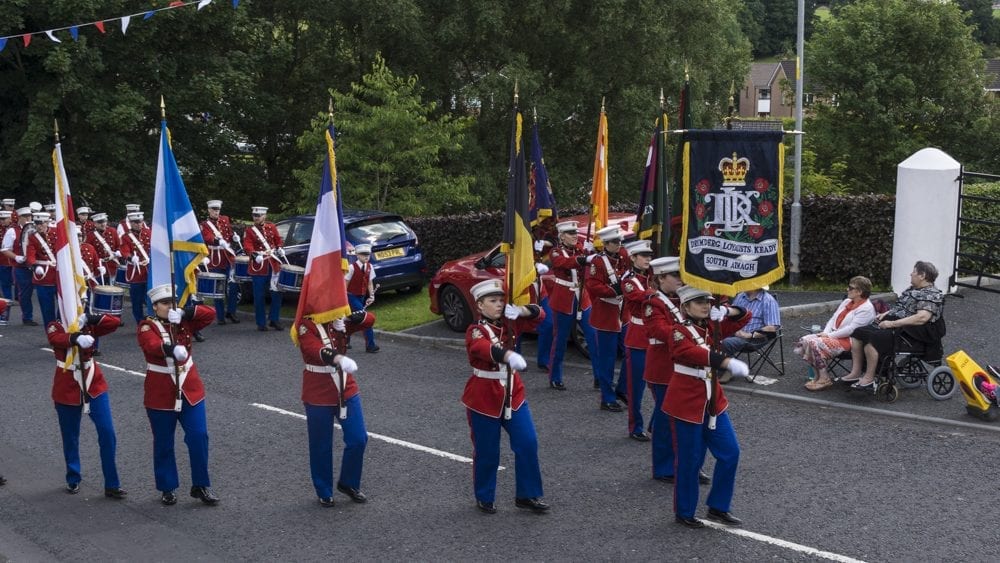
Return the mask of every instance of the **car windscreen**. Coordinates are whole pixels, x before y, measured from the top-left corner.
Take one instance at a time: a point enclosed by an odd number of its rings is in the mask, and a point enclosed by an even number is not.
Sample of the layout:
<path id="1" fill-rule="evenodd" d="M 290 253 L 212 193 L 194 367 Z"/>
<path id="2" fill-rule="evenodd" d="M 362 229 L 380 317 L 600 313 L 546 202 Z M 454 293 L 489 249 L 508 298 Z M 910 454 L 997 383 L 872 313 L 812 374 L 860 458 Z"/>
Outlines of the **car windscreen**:
<path id="1" fill-rule="evenodd" d="M 277 225 L 277 229 L 282 237 L 285 246 L 292 246 L 306 244 L 310 243 L 313 227 L 313 220 L 298 220 L 300 221 L 291 222 Z"/>
<path id="2" fill-rule="evenodd" d="M 357 241 L 366 241 L 372 244 L 396 242 L 403 241 L 411 236 L 411 232 L 401 219 L 383 218 L 378 218 L 354 223 L 347 227 L 347 238 Z"/>

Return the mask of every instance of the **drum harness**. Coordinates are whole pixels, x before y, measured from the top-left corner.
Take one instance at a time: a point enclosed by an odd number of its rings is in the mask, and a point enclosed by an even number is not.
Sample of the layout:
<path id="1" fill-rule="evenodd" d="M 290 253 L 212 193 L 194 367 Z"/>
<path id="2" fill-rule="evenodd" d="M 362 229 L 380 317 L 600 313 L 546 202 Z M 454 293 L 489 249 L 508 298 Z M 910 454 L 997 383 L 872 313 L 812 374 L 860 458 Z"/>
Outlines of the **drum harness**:
<path id="1" fill-rule="evenodd" d="M 574 294 L 577 304 L 576 320 L 579 321 L 582 319 L 582 313 L 580 299 L 580 286 L 578 278 L 578 272 L 576 267 L 569 270 L 570 280 L 565 280 L 557 276 L 553 278 L 556 283 L 570 289 Z M 561 253 L 564 258 L 575 256 L 576 247 L 572 248 L 575 254 L 571 255 L 567 252 L 567 247 L 563 245 L 556 251 Z"/>
<path id="2" fill-rule="evenodd" d="M 170 354 L 164 354 L 166 366 L 162 366 L 147 362 L 147 371 L 169 375 L 177 375 L 176 383 L 178 391 L 178 396 L 175 401 L 174 412 L 181 412 L 182 408 L 181 392 L 189 371 L 193 364 L 192 356 L 189 355 L 186 361 L 181 365 L 177 366 L 174 357 Z M 152 318 L 150 320 L 159 331 L 163 343 L 168 344 L 172 346 L 176 345 L 171 338 L 169 333 L 160 319 Z"/>
<path id="3" fill-rule="evenodd" d="M 140 266 L 149 263 L 149 257 L 142 245 L 133 232 L 130 229 L 127 234 L 132 241 L 135 248 L 141 256 Z M 128 269 L 126 272 L 126 282 L 133 283 L 130 281 L 133 276 L 128 276 Z M 133 266 L 133 273 L 135 274 L 138 267 Z"/>
<path id="4" fill-rule="evenodd" d="M 264 249 L 264 254 L 273 254 L 273 250 L 256 225 L 251 225 L 250 228 L 261 243 Z M 278 291 L 277 286 L 278 273 L 274 272 L 272 267 L 272 273 L 270 281 L 270 291 Z"/>
<path id="5" fill-rule="evenodd" d="M 40 232 L 35 231 L 32 233 L 41 245 L 49 262 L 45 264 L 43 278 L 48 272 L 49 268 L 56 265 L 56 260 L 47 242 Z"/>
<path id="6" fill-rule="evenodd" d="M 101 259 L 106 262 L 117 262 L 114 252 L 103 236 L 101 236 L 100 232 L 95 229 L 92 233 L 100 244 L 106 255 L 106 257 Z"/>

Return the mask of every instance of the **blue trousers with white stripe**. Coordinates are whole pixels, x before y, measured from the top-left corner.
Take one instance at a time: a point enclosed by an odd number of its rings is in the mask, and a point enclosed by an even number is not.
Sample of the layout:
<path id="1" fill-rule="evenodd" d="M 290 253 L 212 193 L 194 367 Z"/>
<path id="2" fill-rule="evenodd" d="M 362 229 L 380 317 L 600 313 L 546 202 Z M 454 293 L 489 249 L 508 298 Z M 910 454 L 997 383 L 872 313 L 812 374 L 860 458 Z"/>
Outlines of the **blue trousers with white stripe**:
<path id="1" fill-rule="evenodd" d="M 649 386 L 654 396 L 654 407 L 651 419 L 651 446 L 653 478 L 669 477 L 674 475 L 674 447 L 671 428 L 670 417 L 661 409 L 668 387 L 662 384 L 650 383 Z"/>
<path id="2" fill-rule="evenodd" d="M 543 496 L 543 492 L 538 454 L 537 436 L 527 401 L 521 407 L 513 412 L 510 420 L 492 417 L 467 409 L 467 415 L 473 447 L 473 467 L 474 493 L 477 501 L 492 503 L 495 499 L 497 473 L 499 465 L 501 429 L 506 429 L 510 439 L 510 446 L 515 458 L 516 498 L 533 498 Z"/>
<path id="3" fill-rule="evenodd" d="M 723 412 L 718 416 L 715 430 L 709 430 L 709 418 L 706 413 L 704 422 L 700 424 L 692 424 L 671 417 L 671 421 L 676 453 L 675 464 L 675 487 L 674 502 L 676 515 L 686 518 L 693 518 L 697 507 L 699 492 L 698 473 L 703 463 L 706 449 L 711 452 L 716 461 L 711 487 L 706 503 L 708 507 L 725 512 L 729 512 L 734 490 L 735 478 L 739 460 L 740 448 L 732 425 L 727 413 Z"/>
<path id="4" fill-rule="evenodd" d="M 153 435 L 154 449 L 154 470 L 156 489 L 162 492 L 174 491 L 179 483 L 175 454 L 175 437 L 176 426 L 179 421 L 184 431 L 184 441 L 188 448 L 192 479 L 192 486 L 207 487 L 211 485 L 208 470 L 209 437 L 207 431 L 206 409 L 204 400 L 192 406 L 185 397 L 182 403 L 182 411 L 146 409 Z"/>
<path id="5" fill-rule="evenodd" d="M 323 498 L 331 497 L 333 493 L 333 455 L 334 421 L 340 424 L 343 432 L 344 448 L 338 482 L 344 486 L 360 490 L 363 465 L 363 458 L 368 438 L 359 394 L 344 401 L 348 416 L 342 420 L 337 417 L 340 409 L 336 406 L 323 406 L 304 403 L 307 421 L 311 475 L 314 487 L 318 497 Z"/>
<path id="6" fill-rule="evenodd" d="M 106 392 L 89 400 L 90 410 L 89 414 L 97 432 L 105 488 L 116 488 L 120 486 L 119 477 L 116 466 L 116 437 L 112 419 L 108 393 Z M 82 479 L 79 445 L 80 429 L 83 410 L 83 405 L 67 405 L 55 403 L 62 439 L 64 457 L 66 464 L 66 484 L 78 484 Z"/>

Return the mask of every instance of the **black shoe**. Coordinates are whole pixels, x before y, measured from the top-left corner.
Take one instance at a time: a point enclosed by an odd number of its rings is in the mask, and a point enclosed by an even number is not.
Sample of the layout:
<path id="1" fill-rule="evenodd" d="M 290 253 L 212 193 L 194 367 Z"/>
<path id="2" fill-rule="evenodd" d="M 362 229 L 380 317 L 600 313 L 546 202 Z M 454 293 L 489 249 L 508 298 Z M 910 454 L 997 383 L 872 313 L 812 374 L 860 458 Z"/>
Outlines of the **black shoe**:
<path id="1" fill-rule="evenodd" d="M 104 496 L 110 498 L 119 499 L 123 499 L 127 495 L 127 491 L 119 487 L 112 488 L 105 488 L 104 492 Z"/>
<path id="2" fill-rule="evenodd" d="M 559 382 L 550 381 L 550 388 L 562 391 L 566 390 L 566 387 L 563 383 Z"/>
<path id="3" fill-rule="evenodd" d="M 66 485 L 66 492 L 69 494 L 78 494 L 80 490 L 80 486 L 79 483 L 70 483 Z"/>
<path id="4" fill-rule="evenodd" d="M 225 319 L 218 319 L 217 321 L 217 325 L 222 326 L 226 325 L 227 323 Z"/>
<path id="5" fill-rule="evenodd" d="M 696 529 L 705 527 L 705 524 L 700 520 L 696 518 L 688 518 L 677 515 L 675 517 L 675 522 L 683 525 L 687 527 Z"/>
<path id="6" fill-rule="evenodd" d="M 194 338 L 196 342 L 204 342 L 205 340 L 204 336 L 199 332 L 201 331 L 195 331 L 194 334 Z"/>
<path id="7" fill-rule="evenodd" d="M 707 514 L 708 519 L 732 526 L 742 526 L 742 520 L 734 516 L 729 512 L 711 508 L 709 508 Z"/>
<path id="8" fill-rule="evenodd" d="M 707 485 L 711 484 L 711 478 L 707 474 L 699 470 L 698 479 L 700 485 Z"/>
<path id="9" fill-rule="evenodd" d="M 321 506 L 325 508 L 334 507 L 336 502 L 332 496 L 330 497 L 322 497 L 318 498 L 318 501 Z"/>
<path id="10" fill-rule="evenodd" d="M 161 504 L 169 506 L 176 504 L 177 500 L 176 494 L 172 491 L 161 492 Z"/>
<path id="11" fill-rule="evenodd" d="M 258 325 L 257 327 L 257 331 L 265 332 L 269 330 L 268 329 L 267 327 L 262 325 Z"/>
<path id="12" fill-rule="evenodd" d="M 600 384 L 598 380 L 596 378 L 593 383 L 593 389 L 600 389 Z"/>
<path id="13" fill-rule="evenodd" d="M 366 503 L 367 499 L 366 495 L 357 489 L 345 486 L 338 483 L 336 487 L 337 490 L 351 498 L 352 501 L 356 503 Z"/>
<path id="14" fill-rule="evenodd" d="M 637 441 L 642 442 L 650 442 L 650 436 L 642 430 L 638 432 L 634 432 L 630 434 L 630 438 Z"/>
<path id="15" fill-rule="evenodd" d="M 477 508 L 482 512 L 489 514 L 496 514 L 497 510 L 494 503 L 492 502 L 477 501 L 476 504 Z"/>
<path id="16" fill-rule="evenodd" d="M 241 322 L 238 318 L 234 313 L 230 313 L 226 314 L 226 319 L 227 319 L 234 324 L 238 324 Z"/>
<path id="17" fill-rule="evenodd" d="M 539 498 L 515 498 L 515 505 L 519 508 L 529 509 L 537 513 L 543 513 L 549 510 L 550 506 Z"/>
<path id="18" fill-rule="evenodd" d="M 23 325 L 28 326 L 37 326 L 40 324 L 39 323 L 33 320 L 26 320 L 22 322 Z"/>
<path id="19" fill-rule="evenodd" d="M 617 393 L 616 391 L 616 396 L 618 400 L 620 400 L 623 404 L 628 405 L 628 398 L 626 394 L 622 393 Z"/>
<path id="20" fill-rule="evenodd" d="M 2 486 L 6 484 L 7 480 L 2 476 L 0 476 L 0 486 Z"/>
<path id="21" fill-rule="evenodd" d="M 277 331 L 281 331 L 285 329 L 284 328 L 280 323 L 275 321 L 271 321 L 268 325 Z"/>
<path id="22" fill-rule="evenodd" d="M 371 347 L 366 347 L 366 352 L 369 353 L 376 353 L 380 350 L 379 346 L 376 345 Z"/>
<path id="23" fill-rule="evenodd" d="M 211 490 L 209 487 L 202 487 L 196 486 L 191 488 L 190 495 L 191 497 L 199 499 L 204 503 L 208 505 L 216 505 L 220 500 Z"/>
<path id="24" fill-rule="evenodd" d="M 603 401 L 600 405 L 600 410 L 604 410 L 614 412 L 622 412 L 622 407 L 619 403 L 615 402 L 603 403 Z"/>
<path id="25" fill-rule="evenodd" d="M 671 475 L 670 476 L 666 476 L 654 477 L 655 480 L 664 482 L 672 484 L 675 483 L 675 477 Z"/>

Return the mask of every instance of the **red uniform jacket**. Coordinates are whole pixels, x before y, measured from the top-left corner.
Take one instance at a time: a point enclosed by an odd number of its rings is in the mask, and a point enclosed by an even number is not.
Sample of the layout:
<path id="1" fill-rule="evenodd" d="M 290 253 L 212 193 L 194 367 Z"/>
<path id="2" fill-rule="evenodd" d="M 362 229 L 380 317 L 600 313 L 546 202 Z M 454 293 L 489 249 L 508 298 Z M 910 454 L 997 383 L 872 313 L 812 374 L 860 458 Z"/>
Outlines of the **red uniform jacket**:
<path id="1" fill-rule="evenodd" d="M 467 328 L 466 343 L 470 365 L 475 369 L 484 372 L 501 372 L 502 379 L 494 379 L 477 376 L 474 372 L 467 382 L 462 397 L 463 404 L 469 409 L 486 416 L 498 418 L 502 415 L 505 392 L 506 364 L 501 364 L 505 351 L 513 349 L 515 339 L 518 334 L 534 328 L 544 320 L 544 311 L 536 306 L 530 306 L 535 316 L 520 318 L 513 322 L 513 330 L 507 331 L 506 322 L 491 322 L 483 319 Z M 525 401 L 525 392 L 519 374 L 515 371 L 513 376 L 511 408 L 516 411 Z"/>
<path id="2" fill-rule="evenodd" d="M 83 223 L 85 224 L 80 225 L 78 224 L 85 237 L 91 232 L 95 230 L 96 227 L 94 222 L 89 219 Z"/>
<path id="3" fill-rule="evenodd" d="M 361 297 L 368 296 L 369 282 L 374 274 L 373 267 L 370 262 L 362 264 L 360 261 L 355 261 L 350 267 L 347 273 L 349 277 L 347 285 L 347 293 Z"/>
<path id="4" fill-rule="evenodd" d="M 680 309 L 679 300 L 674 296 L 667 296 L 659 291 L 645 301 L 642 305 L 643 332 L 647 337 L 647 350 L 644 380 L 650 383 L 666 385 L 670 385 L 674 371 L 672 351 L 674 325 L 683 322 L 684 316 Z"/>
<path id="5" fill-rule="evenodd" d="M 648 339 L 644 324 L 644 309 L 646 301 L 654 292 L 650 287 L 651 280 L 647 272 L 638 272 L 634 270 L 630 270 L 622 276 L 621 285 L 624 303 L 623 302 L 622 321 L 626 325 L 625 347 L 643 350 L 648 347 Z"/>
<path id="6" fill-rule="evenodd" d="M 575 297 L 579 297 L 578 310 L 583 310 L 590 307 L 590 303 L 586 293 L 582 291 L 583 283 L 584 266 L 579 265 L 577 258 L 586 255 L 581 244 L 569 249 L 562 244 L 552 249 L 549 255 L 553 282 L 549 289 L 549 304 L 552 311 L 565 314 L 574 314 L 573 303 Z"/>
<path id="7" fill-rule="evenodd" d="M 620 255 L 610 255 L 603 252 L 597 254 L 589 265 L 585 283 L 586 292 L 592 301 L 592 307 L 589 321 L 592 327 L 599 330 L 613 332 L 620 332 L 622 327 L 621 316 L 622 299 L 620 288 L 621 279 L 618 273 L 618 266 L 620 262 Z"/>
<path id="8" fill-rule="evenodd" d="M 97 252 L 103 266 L 108 270 L 108 274 L 113 278 L 117 269 L 119 264 L 114 252 L 120 250 L 120 240 L 115 230 L 110 228 L 106 228 L 102 231 L 95 229 L 87 235 L 86 242 L 92 245 Z"/>
<path id="9" fill-rule="evenodd" d="M 6 235 L 6 232 L 10 229 L 15 229 L 14 234 L 14 243 L 15 247 L 19 232 L 16 228 L 16 223 L 12 223 L 11 225 L 5 226 L 0 226 L 0 244 Z M 18 265 L 13 259 L 8 257 L 4 254 L 0 253 L 0 266 L 14 266 Z M 11 250 L 14 251 L 13 247 Z"/>
<path id="10" fill-rule="evenodd" d="M 312 367 L 303 369 L 302 390 L 301 400 L 305 403 L 317 406 L 337 406 L 339 402 L 338 388 L 334 378 L 338 377 L 336 369 L 323 363 L 320 351 L 328 345 L 338 354 L 342 355 L 346 352 L 347 338 L 348 334 L 369 328 L 374 324 L 374 317 L 370 314 L 366 314 L 364 322 L 358 324 L 346 323 L 347 334 L 334 329 L 331 322 L 323 326 L 329 342 L 324 342 L 317 325 L 310 319 L 304 319 L 298 328 L 300 350 L 305 364 Z M 358 388 L 355 378 L 350 374 L 345 374 L 344 401 L 358 395 Z"/>
<path id="11" fill-rule="evenodd" d="M 147 227 L 142 227 L 138 234 L 130 230 L 121 238 L 120 249 L 122 259 L 126 265 L 126 282 L 131 283 L 146 283 L 148 274 L 148 267 L 151 239 L 151 230 Z M 140 265 L 136 266 L 131 260 L 133 254 L 139 257 Z"/>
<path id="12" fill-rule="evenodd" d="M 100 275 L 98 270 L 100 263 L 96 249 L 91 245 L 85 242 L 79 244 L 82 261 L 89 272 L 92 279 L 88 279 L 88 283 L 92 285 L 100 285 Z"/>
<path id="13" fill-rule="evenodd" d="M 70 346 L 70 335 L 59 321 L 51 321 L 47 328 L 47 338 L 52 348 L 57 364 L 54 376 L 51 395 L 54 402 L 66 405 L 81 405 L 80 381 L 74 378 L 74 372 L 58 365 L 65 361 Z M 78 349 L 84 366 L 84 378 L 92 367 L 93 375 L 87 390 L 89 397 L 95 398 L 106 392 L 108 388 L 100 367 L 92 358 L 94 348 Z M 96 325 L 86 324 L 79 333 L 99 337 L 104 336 L 113 332 L 122 324 L 118 318 L 108 315 L 102 315 Z"/>
<path id="14" fill-rule="evenodd" d="M 168 368 L 163 348 L 164 340 L 158 323 L 168 335 L 166 341 L 169 342 L 169 323 L 149 316 L 138 325 L 137 338 L 147 363 L 147 369 L 144 387 L 144 406 L 149 409 L 164 410 L 173 410 L 177 393 L 174 372 L 164 373 Z M 180 325 L 174 327 L 174 344 L 182 345 L 188 350 L 189 358 L 181 389 L 184 396 L 190 404 L 195 405 L 204 399 L 205 395 L 204 387 L 191 356 L 191 345 L 193 333 L 211 324 L 215 319 L 215 312 L 213 308 L 203 305 L 196 305 L 194 311 L 193 318 L 183 320 Z"/>
<path id="15" fill-rule="evenodd" d="M 55 241 L 54 230 L 50 228 L 45 235 L 37 232 L 31 234 L 28 238 L 26 257 L 26 264 L 33 270 L 37 266 L 41 266 L 45 272 L 40 277 L 33 271 L 32 280 L 35 285 L 50 286 L 56 285 L 57 275 L 55 259 Z M 43 238 L 46 244 L 41 243 Z"/>
<path id="16" fill-rule="evenodd" d="M 245 252 L 251 256 L 248 269 L 250 276 L 269 276 L 280 271 L 281 262 L 273 255 L 265 258 L 262 264 L 258 264 L 255 258 L 254 253 L 263 253 L 269 250 L 275 250 L 283 246 L 283 241 L 274 224 L 266 221 L 262 226 L 250 225 L 244 232 L 242 242 Z M 257 230 L 262 235 L 267 244 L 257 235 Z"/>
<path id="17" fill-rule="evenodd" d="M 709 405 L 707 390 L 705 380 L 677 372 L 675 367 L 675 373 L 670 380 L 662 408 L 664 412 L 680 420 L 695 424 L 703 424 L 706 411 L 710 411 L 710 415 L 716 416 L 727 409 L 728 402 L 716 377 L 710 379 L 714 398 L 713 405 Z M 675 364 L 697 369 L 719 368 L 725 357 L 721 354 L 710 350 L 713 340 L 713 329 L 706 322 L 704 326 L 687 322 L 683 324 L 676 324 L 672 327 L 671 344 L 671 353 Z M 730 317 L 721 322 L 721 337 L 732 335 L 750 320 L 751 314 L 745 310 L 742 316 L 735 318 Z M 705 344 L 699 344 L 689 330 L 689 325 L 700 336 Z"/>
<path id="18" fill-rule="evenodd" d="M 229 217 L 221 214 L 217 220 L 207 219 L 201 223 L 201 233 L 209 251 L 209 270 L 227 270 L 235 259 L 234 252 L 227 251 L 220 245 L 220 241 L 224 241 L 228 244 L 233 245 L 233 231 Z"/>

